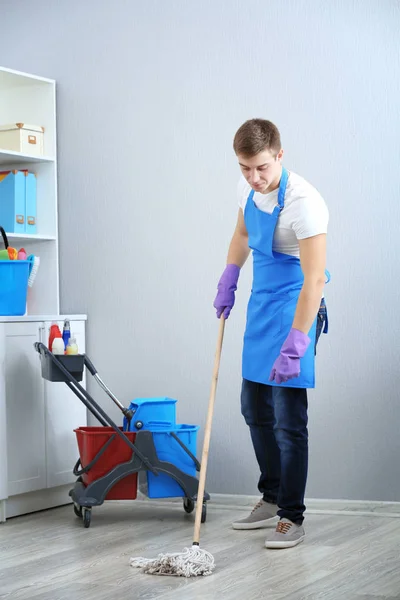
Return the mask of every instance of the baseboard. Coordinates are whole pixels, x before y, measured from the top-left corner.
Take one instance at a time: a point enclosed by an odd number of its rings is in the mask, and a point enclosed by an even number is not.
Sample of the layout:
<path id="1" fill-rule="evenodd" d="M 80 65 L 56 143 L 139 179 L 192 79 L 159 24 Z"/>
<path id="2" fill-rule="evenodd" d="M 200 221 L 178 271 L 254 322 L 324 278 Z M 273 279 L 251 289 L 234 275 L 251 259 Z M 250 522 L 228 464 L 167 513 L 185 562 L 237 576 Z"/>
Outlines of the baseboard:
<path id="1" fill-rule="evenodd" d="M 367 501 L 332 499 L 310 499 L 305 500 L 307 514 L 314 514 L 372 516 L 400 518 L 400 502 Z M 252 508 L 259 501 L 260 496 L 226 494 L 211 493 L 210 507 L 215 506 L 221 509 L 225 509 L 229 510 L 233 509 L 246 511 Z M 181 498 L 151 499 L 143 495 L 139 490 L 136 502 L 141 502 L 155 504 L 174 504 L 183 502 Z"/>
<path id="2" fill-rule="evenodd" d="M 6 500 L 0 500 L 0 523 L 2 523 L 6 521 Z"/>
<path id="3" fill-rule="evenodd" d="M 71 503 L 71 499 L 69 496 L 69 492 L 72 486 L 69 484 L 54 488 L 49 488 L 37 491 L 10 497 L 4 501 L 5 505 L 4 516 L 6 519 L 55 507 L 65 505 Z"/>
<path id="4" fill-rule="evenodd" d="M 368 516 L 374 515 L 400 518 L 400 502 L 368 501 L 332 499 L 317 499 L 309 498 L 305 500 L 307 514 L 332 514 Z M 222 508 L 234 508 L 246 510 L 253 506 L 261 498 L 257 496 L 222 494 L 211 494 L 211 498 L 212 502 Z"/>

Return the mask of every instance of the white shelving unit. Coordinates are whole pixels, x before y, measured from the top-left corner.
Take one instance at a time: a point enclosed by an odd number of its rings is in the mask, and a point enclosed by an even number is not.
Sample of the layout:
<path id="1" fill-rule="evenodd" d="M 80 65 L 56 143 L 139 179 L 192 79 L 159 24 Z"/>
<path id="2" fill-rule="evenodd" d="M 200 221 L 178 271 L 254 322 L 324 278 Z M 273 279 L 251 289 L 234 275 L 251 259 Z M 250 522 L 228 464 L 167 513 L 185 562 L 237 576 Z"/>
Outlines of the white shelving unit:
<path id="1" fill-rule="evenodd" d="M 28 253 L 38 255 L 41 261 L 39 271 L 33 287 L 29 289 L 27 310 L 29 315 L 59 314 L 59 274 L 57 192 L 57 153 L 56 130 L 56 81 L 2 68 L 0 68 L 0 124 L 8 124 L 20 122 L 43 126 L 45 130 L 44 137 L 44 157 L 35 157 L 0 148 L 0 169 L 28 169 L 36 174 L 37 186 L 37 235 L 8 233 L 9 242 L 17 248 L 24 247 Z"/>
<path id="2" fill-rule="evenodd" d="M 44 156 L 38 157 L 0 148 L 0 170 L 27 169 L 36 174 L 37 190 L 37 233 L 33 235 L 7 232 L 10 245 L 40 257 L 40 266 L 33 287 L 28 289 L 27 315 L 0 317 L 0 458 L 0 523 L 10 517 L 70 502 L 68 492 L 74 479 L 72 469 L 77 457 L 77 449 L 74 428 L 88 424 L 86 408 L 64 384 L 48 382 L 42 379 L 39 357 L 33 347 L 36 340 L 46 344 L 51 321 L 56 321 L 61 328 L 65 317 L 70 320 L 72 333 L 76 336 L 80 352 L 85 352 L 85 327 L 86 315 L 60 315 L 57 174 L 56 97 L 56 82 L 52 80 L 0 67 L 0 124 L 25 123 L 44 127 Z"/>

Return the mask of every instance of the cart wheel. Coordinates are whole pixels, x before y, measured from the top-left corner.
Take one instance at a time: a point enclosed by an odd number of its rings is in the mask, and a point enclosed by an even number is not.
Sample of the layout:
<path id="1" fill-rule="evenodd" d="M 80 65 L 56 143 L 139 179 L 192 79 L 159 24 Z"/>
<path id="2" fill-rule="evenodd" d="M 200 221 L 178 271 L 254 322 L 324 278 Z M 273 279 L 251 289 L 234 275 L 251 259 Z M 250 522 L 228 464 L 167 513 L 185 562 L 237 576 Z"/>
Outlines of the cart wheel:
<path id="1" fill-rule="evenodd" d="M 189 498 L 184 498 L 183 503 L 183 505 L 185 512 L 189 514 L 192 513 L 195 507 L 195 504 L 193 500 Z"/>
<path id="2" fill-rule="evenodd" d="M 201 517 L 201 523 L 205 523 L 206 521 L 207 513 L 207 509 L 206 502 L 203 502 Z"/>
<path id="3" fill-rule="evenodd" d="M 82 507 L 75 503 L 74 502 L 74 507 L 73 505 L 75 515 L 79 518 L 82 518 L 83 516 L 83 514 Z"/>
<path id="4" fill-rule="evenodd" d="M 83 511 L 83 523 L 85 528 L 89 528 L 91 523 L 91 509 L 85 508 Z"/>

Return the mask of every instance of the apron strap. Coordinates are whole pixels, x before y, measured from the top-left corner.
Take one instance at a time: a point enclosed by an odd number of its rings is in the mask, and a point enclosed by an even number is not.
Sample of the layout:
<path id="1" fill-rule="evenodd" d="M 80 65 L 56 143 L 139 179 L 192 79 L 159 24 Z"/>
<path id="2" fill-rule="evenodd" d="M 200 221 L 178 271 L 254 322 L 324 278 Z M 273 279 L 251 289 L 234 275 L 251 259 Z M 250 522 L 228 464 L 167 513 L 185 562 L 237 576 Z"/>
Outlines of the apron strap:
<path id="1" fill-rule="evenodd" d="M 278 194 L 278 204 L 281 210 L 284 206 L 284 200 L 289 174 L 285 167 L 282 167 L 282 171 Z"/>
<path id="2" fill-rule="evenodd" d="M 326 334 L 328 333 L 329 322 L 328 319 L 328 311 L 326 307 L 326 312 L 324 326 L 323 333 Z M 331 276 L 329 271 L 327 270 L 325 270 L 326 278 L 326 283 L 329 283 L 331 279 Z"/>
<path id="3" fill-rule="evenodd" d="M 323 333 L 326 334 L 328 333 L 328 325 L 329 327 L 328 320 L 328 312 L 326 308 L 326 312 L 324 322 L 324 326 Z"/>

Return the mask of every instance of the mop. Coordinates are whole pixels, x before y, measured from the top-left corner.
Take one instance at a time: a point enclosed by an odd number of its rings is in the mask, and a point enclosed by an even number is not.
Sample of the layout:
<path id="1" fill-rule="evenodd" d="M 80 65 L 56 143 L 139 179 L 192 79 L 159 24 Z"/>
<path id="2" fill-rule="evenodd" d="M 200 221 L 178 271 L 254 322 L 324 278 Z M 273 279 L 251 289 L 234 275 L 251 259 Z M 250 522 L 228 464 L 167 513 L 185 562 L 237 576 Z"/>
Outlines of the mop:
<path id="1" fill-rule="evenodd" d="M 222 314 L 220 322 L 211 387 L 205 430 L 198 489 L 193 540 L 192 546 L 185 548 L 182 553 L 160 554 L 154 559 L 148 559 L 140 557 L 130 559 L 130 566 L 140 568 L 144 573 L 158 575 L 165 575 L 185 577 L 194 577 L 211 575 L 215 568 L 215 561 L 213 555 L 200 547 L 200 538 L 201 516 L 205 487 L 206 473 L 210 442 L 212 421 L 218 377 L 224 331 L 225 320 Z"/>

